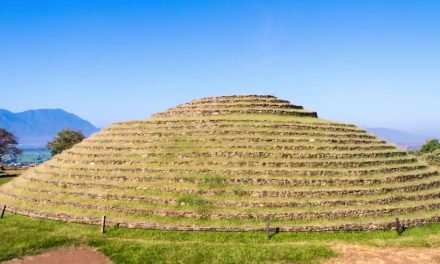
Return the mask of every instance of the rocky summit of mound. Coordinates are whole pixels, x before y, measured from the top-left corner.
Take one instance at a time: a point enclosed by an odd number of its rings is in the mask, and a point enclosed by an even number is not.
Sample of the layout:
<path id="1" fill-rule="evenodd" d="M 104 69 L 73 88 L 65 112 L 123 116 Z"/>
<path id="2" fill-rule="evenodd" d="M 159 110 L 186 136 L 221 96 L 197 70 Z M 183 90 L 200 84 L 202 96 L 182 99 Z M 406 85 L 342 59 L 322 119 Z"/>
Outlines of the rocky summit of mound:
<path id="1" fill-rule="evenodd" d="M 8 210 L 21 214 L 37 217 L 98 224 L 102 215 L 106 215 L 110 225 L 177 230 L 210 230 L 237 231 L 264 230 L 265 219 L 270 219 L 271 226 L 279 227 L 281 231 L 320 231 L 389 229 L 395 227 L 395 218 L 400 218 L 407 227 L 440 220 L 440 178 L 437 171 L 421 163 L 412 156 L 352 125 L 318 119 L 316 113 L 272 96 L 247 95 L 202 98 L 155 115 L 147 120 L 116 123 L 93 135 L 84 141 L 7 184 L 0 187 L 0 204 L 7 204 Z"/>

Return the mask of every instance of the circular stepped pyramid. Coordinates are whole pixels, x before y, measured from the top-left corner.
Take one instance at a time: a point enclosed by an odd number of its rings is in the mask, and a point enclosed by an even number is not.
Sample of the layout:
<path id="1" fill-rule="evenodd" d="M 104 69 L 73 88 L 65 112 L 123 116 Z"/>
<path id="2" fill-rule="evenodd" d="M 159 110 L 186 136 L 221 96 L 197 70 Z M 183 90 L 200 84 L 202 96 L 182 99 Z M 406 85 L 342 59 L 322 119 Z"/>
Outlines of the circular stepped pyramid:
<path id="1" fill-rule="evenodd" d="M 106 128 L 68 150 L 12 181 L 0 187 L 0 204 L 6 204 L 10 211 L 29 216 L 85 223 L 98 224 L 102 215 L 106 215 L 110 224 L 129 227 L 186 230 L 248 231 L 264 229 L 264 220 L 269 218 L 272 226 L 279 227 L 281 231 L 328 231 L 389 229 L 395 227 L 395 218 L 399 217 L 407 227 L 440 221 L 440 177 L 436 170 L 421 163 L 408 154 L 352 125 L 318 119 L 316 113 L 272 96 L 249 95 L 202 98 L 152 116 L 149 120 L 116 123 Z"/>

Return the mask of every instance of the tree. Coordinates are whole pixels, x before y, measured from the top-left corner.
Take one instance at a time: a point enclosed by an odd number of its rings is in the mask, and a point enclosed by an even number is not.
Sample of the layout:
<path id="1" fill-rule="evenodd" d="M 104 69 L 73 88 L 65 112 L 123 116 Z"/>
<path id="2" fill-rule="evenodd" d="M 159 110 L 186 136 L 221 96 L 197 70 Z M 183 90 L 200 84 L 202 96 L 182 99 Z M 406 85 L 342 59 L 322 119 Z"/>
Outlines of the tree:
<path id="1" fill-rule="evenodd" d="M 76 144 L 82 141 L 85 137 L 80 131 L 69 129 L 64 129 L 57 133 L 57 134 L 53 140 L 48 142 L 46 146 L 46 148 L 50 150 L 52 155 L 55 155 L 60 153 L 65 150 L 70 148 Z"/>
<path id="2" fill-rule="evenodd" d="M 16 155 L 21 154 L 21 150 L 17 147 L 18 143 L 18 141 L 16 137 L 10 132 L 2 128 L 0 128 L 0 161 L 2 161 L 4 157 L 9 156 L 13 158 L 15 161 Z"/>
<path id="3" fill-rule="evenodd" d="M 420 153 L 431 153 L 439 149 L 440 149 L 440 143 L 438 139 L 434 139 L 427 141 L 422 147 L 420 150 Z"/>

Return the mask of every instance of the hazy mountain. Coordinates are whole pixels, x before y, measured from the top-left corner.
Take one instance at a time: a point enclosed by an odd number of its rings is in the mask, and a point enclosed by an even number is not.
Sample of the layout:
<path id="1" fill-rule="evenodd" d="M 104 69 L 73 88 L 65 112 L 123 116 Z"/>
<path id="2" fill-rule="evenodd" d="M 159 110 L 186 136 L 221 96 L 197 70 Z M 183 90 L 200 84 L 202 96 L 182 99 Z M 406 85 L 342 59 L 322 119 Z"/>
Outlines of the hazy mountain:
<path id="1" fill-rule="evenodd" d="M 428 140 L 432 138 L 426 136 L 413 134 L 408 132 L 394 129 L 386 128 L 364 128 L 369 132 L 391 143 L 396 145 L 401 148 L 409 150 L 417 150 Z"/>
<path id="2" fill-rule="evenodd" d="M 99 130 L 91 124 L 91 123 L 61 109 L 46 109 L 30 110 L 18 113 L 13 113 L 7 110 L 0 109 L 0 127 L 5 129 L 15 134 L 18 138 L 21 147 L 42 147 L 57 134 L 56 133 L 63 129 L 68 128 L 79 130 L 85 135 L 87 136 Z"/>

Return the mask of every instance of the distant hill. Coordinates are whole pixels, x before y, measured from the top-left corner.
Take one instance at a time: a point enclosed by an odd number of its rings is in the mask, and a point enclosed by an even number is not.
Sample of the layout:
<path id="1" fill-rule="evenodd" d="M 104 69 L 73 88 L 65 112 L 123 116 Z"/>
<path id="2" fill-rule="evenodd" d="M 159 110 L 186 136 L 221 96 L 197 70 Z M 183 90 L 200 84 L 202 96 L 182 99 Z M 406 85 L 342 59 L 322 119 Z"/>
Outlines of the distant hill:
<path id="1" fill-rule="evenodd" d="M 46 143 L 54 137 L 56 133 L 63 129 L 68 128 L 79 130 L 85 135 L 87 136 L 99 130 L 89 122 L 71 113 L 69 113 L 61 109 L 46 109 L 30 110 L 17 113 L 13 113 L 4 109 L 0 109 L 0 127 L 5 129 L 15 134 L 18 138 L 21 147 L 32 148 L 44 147 Z"/>
<path id="2" fill-rule="evenodd" d="M 365 128 L 366 130 L 387 141 L 390 143 L 394 144 L 401 148 L 408 150 L 418 150 L 426 141 L 430 139 L 430 137 L 419 135 L 414 134 L 404 131 L 394 129 L 386 128 Z"/>

